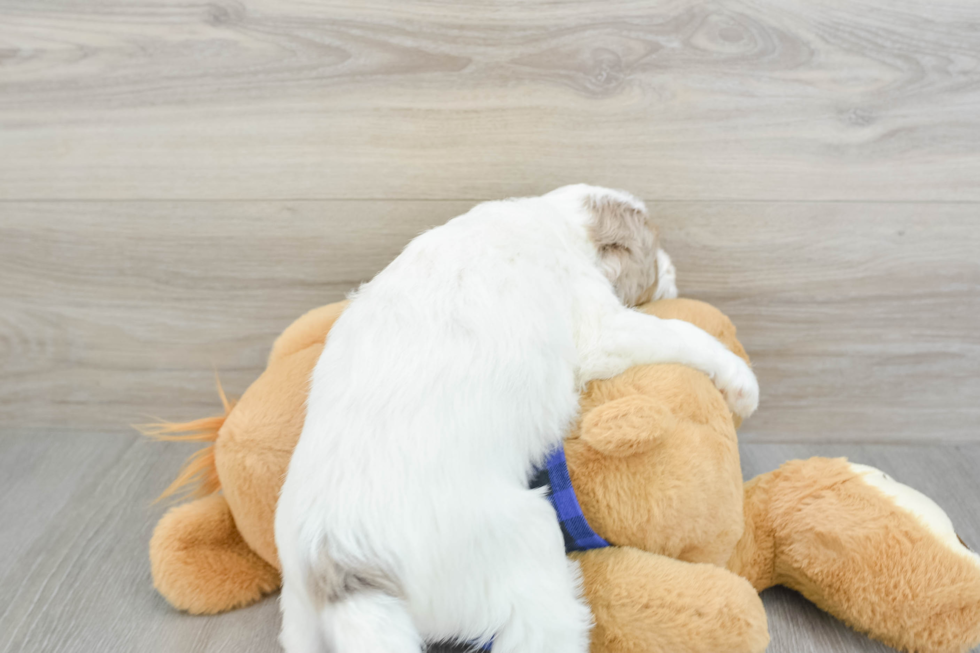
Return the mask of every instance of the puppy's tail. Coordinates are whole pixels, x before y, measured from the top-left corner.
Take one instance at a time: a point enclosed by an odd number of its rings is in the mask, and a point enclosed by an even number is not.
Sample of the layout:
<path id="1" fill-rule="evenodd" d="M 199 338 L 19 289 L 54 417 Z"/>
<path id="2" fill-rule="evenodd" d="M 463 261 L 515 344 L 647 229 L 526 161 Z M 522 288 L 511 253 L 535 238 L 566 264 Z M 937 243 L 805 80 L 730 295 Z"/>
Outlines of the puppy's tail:
<path id="1" fill-rule="evenodd" d="M 373 570 L 351 570 L 341 568 L 321 554 L 321 558 L 308 573 L 307 590 L 319 613 L 320 624 L 329 650 L 336 653 L 421 653 L 424 643 L 411 617 L 400 589 L 386 574 Z"/>

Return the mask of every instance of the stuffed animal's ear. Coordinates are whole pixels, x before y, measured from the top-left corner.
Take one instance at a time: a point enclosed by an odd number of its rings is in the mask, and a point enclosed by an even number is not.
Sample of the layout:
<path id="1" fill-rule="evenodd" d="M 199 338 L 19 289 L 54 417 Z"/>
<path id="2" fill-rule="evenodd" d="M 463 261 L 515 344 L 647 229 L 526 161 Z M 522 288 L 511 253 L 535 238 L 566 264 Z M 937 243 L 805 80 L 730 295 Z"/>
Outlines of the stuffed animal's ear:
<path id="1" fill-rule="evenodd" d="M 656 444 L 662 436 L 675 426 L 674 416 L 660 404 L 651 398 L 640 395 L 634 395 L 608 402 L 590 411 L 582 418 L 580 439 L 605 455 L 623 457 L 644 452 Z"/>

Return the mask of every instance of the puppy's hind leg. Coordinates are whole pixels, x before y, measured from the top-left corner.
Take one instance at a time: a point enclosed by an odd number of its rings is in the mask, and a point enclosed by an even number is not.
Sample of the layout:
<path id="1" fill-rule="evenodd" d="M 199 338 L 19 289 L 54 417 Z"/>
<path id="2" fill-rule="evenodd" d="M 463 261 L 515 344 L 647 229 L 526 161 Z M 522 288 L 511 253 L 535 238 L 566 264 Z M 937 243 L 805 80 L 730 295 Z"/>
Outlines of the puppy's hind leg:
<path id="1" fill-rule="evenodd" d="M 284 582 L 280 599 L 280 606 L 282 613 L 282 626 L 279 639 L 286 653 L 331 653 L 322 636 L 319 614 L 304 591 L 293 583 Z"/>
<path id="2" fill-rule="evenodd" d="M 582 596 L 581 574 L 577 563 L 566 558 L 559 526 L 552 507 L 543 497 L 530 495 L 535 504 L 520 520 L 520 533 L 511 533 L 518 539 L 500 547 L 501 557 L 491 562 L 494 574 L 487 597 L 489 611 L 508 616 L 497 632 L 492 647 L 493 653 L 586 653 L 589 649 L 589 637 L 592 626 L 592 613 Z"/>
<path id="3" fill-rule="evenodd" d="M 367 590 L 355 592 L 335 602 L 329 603 L 317 610 L 304 592 L 290 583 L 284 583 L 281 599 L 283 619 L 280 641 L 286 653 L 421 653 L 422 642 L 402 600 L 376 590 Z"/>
<path id="4" fill-rule="evenodd" d="M 331 644 L 330 653 L 420 653 L 423 649 L 423 642 L 407 610 L 404 600 L 389 595 L 377 590 L 365 590 L 350 595 L 336 603 L 325 606 L 321 616 L 326 638 Z"/>

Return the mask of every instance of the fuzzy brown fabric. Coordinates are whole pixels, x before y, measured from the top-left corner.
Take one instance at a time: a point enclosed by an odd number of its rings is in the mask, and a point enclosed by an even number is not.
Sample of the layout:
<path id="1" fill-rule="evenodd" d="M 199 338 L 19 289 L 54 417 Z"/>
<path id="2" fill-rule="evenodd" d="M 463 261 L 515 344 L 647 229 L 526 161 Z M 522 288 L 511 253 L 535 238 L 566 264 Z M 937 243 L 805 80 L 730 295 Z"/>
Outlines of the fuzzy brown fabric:
<path id="1" fill-rule="evenodd" d="M 150 543 L 151 568 L 156 588 L 176 607 L 194 614 L 214 614 L 251 604 L 280 586 L 279 572 L 246 544 L 236 526 L 228 505 L 220 494 L 215 494 L 171 509 L 159 522 Z"/>
<path id="2" fill-rule="evenodd" d="M 768 642 L 765 614 L 757 592 L 775 583 L 789 585 L 853 627 L 902 650 L 927 652 L 966 651 L 980 642 L 980 567 L 943 544 L 927 527 L 865 481 L 843 460 L 815 459 L 794 462 L 742 484 L 734 420 L 719 392 L 705 375 L 677 364 L 634 367 L 618 377 L 592 383 L 581 398 L 581 419 L 565 445 L 569 471 L 586 518 L 599 535 L 617 546 L 573 555 L 580 561 L 587 595 L 596 617 L 592 653 L 762 653 Z M 328 331 L 345 304 L 318 308 L 299 319 L 274 344 L 267 369 L 222 419 L 213 446 L 214 469 L 193 468 L 205 482 L 217 476 L 222 491 L 174 509 L 159 522 L 150 551 L 155 586 L 174 606 L 196 613 L 213 613 L 248 604 L 279 585 L 273 527 L 275 503 L 288 461 L 302 428 L 309 379 Z M 722 313 L 702 302 L 680 299 L 655 302 L 642 309 L 661 317 L 689 320 L 712 334 L 744 358 L 733 324 Z"/>

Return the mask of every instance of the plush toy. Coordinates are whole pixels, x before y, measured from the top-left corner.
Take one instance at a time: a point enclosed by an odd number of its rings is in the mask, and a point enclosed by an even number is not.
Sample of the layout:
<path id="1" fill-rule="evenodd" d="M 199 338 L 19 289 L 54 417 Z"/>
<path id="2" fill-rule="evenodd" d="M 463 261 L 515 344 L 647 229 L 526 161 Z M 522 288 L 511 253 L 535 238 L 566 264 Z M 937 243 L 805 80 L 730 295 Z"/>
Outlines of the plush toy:
<path id="1" fill-rule="evenodd" d="M 762 652 L 768 644 L 766 616 L 758 592 L 777 583 L 791 587 L 854 628 L 898 649 L 927 652 L 965 651 L 980 642 L 980 558 L 956 537 L 947 515 L 928 498 L 872 468 L 824 457 L 792 462 L 743 484 L 733 419 L 720 393 L 705 375 L 682 365 L 639 366 L 611 379 L 591 383 L 581 398 L 581 419 L 560 454 L 551 458 L 543 476 L 555 496 L 566 540 L 581 566 L 586 594 L 595 615 L 592 652 Z M 198 499 L 171 509 L 159 522 L 149 547 L 156 588 L 177 608 L 196 614 L 218 613 L 251 603 L 280 586 L 272 523 L 277 496 L 292 450 L 301 432 L 308 381 L 329 329 L 345 306 L 340 303 L 313 310 L 292 324 L 275 342 L 266 369 L 235 405 L 225 402 L 225 415 L 187 424 L 163 425 L 154 432 L 161 437 L 214 441 L 190 461 L 167 493 L 197 484 Z M 747 360 L 730 321 L 712 306 L 680 298 L 643 306 L 648 313 L 695 322 Z"/>

